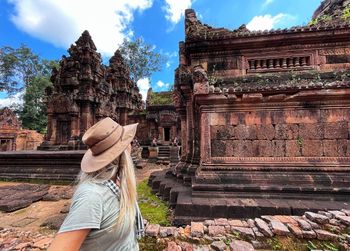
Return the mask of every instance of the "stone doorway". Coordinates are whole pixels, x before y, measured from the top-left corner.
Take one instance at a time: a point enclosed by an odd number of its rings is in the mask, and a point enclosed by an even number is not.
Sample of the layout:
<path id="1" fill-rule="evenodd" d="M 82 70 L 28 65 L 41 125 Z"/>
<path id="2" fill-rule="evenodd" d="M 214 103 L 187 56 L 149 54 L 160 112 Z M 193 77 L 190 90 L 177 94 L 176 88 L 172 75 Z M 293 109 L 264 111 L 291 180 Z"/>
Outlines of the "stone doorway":
<path id="1" fill-rule="evenodd" d="M 70 134 L 71 130 L 70 125 L 70 121 L 58 121 L 57 132 L 57 140 L 58 144 L 68 144 L 68 142 L 70 138 Z"/>
<path id="2" fill-rule="evenodd" d="M 170 128 L 166 127 L 165 129 L 164 127 L 164 141 L 170 141 Z"/>
<path id="3" fill-rule="evenodd" d="M 10 139 L 0 139 L 0 151 L 11 151 L 12 149 L 12 140 Z"/>

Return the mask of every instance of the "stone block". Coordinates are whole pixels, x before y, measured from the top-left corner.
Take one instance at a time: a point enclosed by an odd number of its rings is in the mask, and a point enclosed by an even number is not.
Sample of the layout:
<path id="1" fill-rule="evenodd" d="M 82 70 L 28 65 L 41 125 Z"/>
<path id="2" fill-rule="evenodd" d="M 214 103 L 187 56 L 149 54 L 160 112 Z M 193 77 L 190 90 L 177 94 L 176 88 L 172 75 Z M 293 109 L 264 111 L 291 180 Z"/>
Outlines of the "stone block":
<path id="1" fill-rule="evenodd" d="M 301 144 L 302 146 L 302 156 L 307 157 L 319 157 L 323 156 L 323 145 L 321 140 L 302 140 Z"/>
<path id="2" fill-rule="evenodd" d="M 282 140 L 293 139 L 297 139 L 298 137 L 298 125 L 296 124 L 278 124 L 276 125 L 275 126 L 275 139 Z"/>
<path id="3" fill-rule="evenodd" d="M 245 227 L 246 223 L 245 225 L 241 220 L 229 220 L 228 223 L 230 226 L 241 227 Z"/>
<path id="4" fill-rule="evenodd" d="M 305 139 L 313 139 L 311 140 L 318 139 L 323 139 L 324 137 L 324 124 L 320 124 L 316 123 L 318 124 L 300 124 L 299 127 L 299 137 Z"/>
<path id="5" fill-rule="evenodd" d="M 257 125 L 256 128 L 257 139 L 262 140 L 270 140 L 274 139 L 275 135 L 275 129 L 273 125 L 272 124 L 268 124 L 266 125 Z"/>
<path id="6" fill-rule="evenodd" d="M 235 139 L 243 140 L 248 139 L 256 139 L 256 127 L 253 125 L 248 126 L 246 125 L 237 125 L 234 129 L 235 134 Z"/>
<path id="7" fill-rule="evenodd" d="M 305 231 L 307 230 L 302 230 L 303 238 L 308 239 L 315 239 L 317 235 L 316 234 L 313 230 Z"/>
<path id="8" fill-rule="evenodd" d="M 273 155 L 275 157 L 284 157 L 285 155 L 285 141 L 283 140 L 274 140 L 272 141 Z"/>
<path id="9" fill-rule="evenodd" d="M 253 251 L 255 250 L 253 246 L 249 243 L 245 241 L 237 240 L 232 240 L 232 242 L 230 244 L 230 251 Z"/>
<path id="10" fill-rule="evenodd" d="M 176 242 L 172 241 L 170 243 L 169 241 L 166 249 L 166 251 L 180 251 L 182 250 L 181 247 L 176 244 Z"/>
<path id="11" fill-rule="evenodd" d="M 282 223 L 279 221 L 273 220 L 270 222 L 272 231 L 275 235 L 286 236 L 290 235 L 290 232 L 286 226 Z"/>
<path id="12" fill-rule="evenodd" d="M 221 240 L 219 241 L 215 241 L 210 245 L 213 250 L 218 251 L 225 251 L 227 247 L 227 245 Z"/>
<path id="13" fill-rule="evenodd" d="M 317 236 L 317 239 L 322 240 L 330 241 L 332 240 L 336 240 L 338 239 L 338 235 L 332 233 L 325 230 L 317 229 L 315 230 L 314 230 Z"/>
<path id="14" fill-rule="evenodd" d="M 274 235 L 271 231 L 267 223 L 261 219 L 259 218 L 255 218 L 255 224 L 256 226 L 259 230 L 260 231 L 267 237 L 273 237 Z"/>
<path id="15" fill-rule="evenodd" d="M 226 156 L 226 146 L 227 142 L 223 140 L 211 140 L 211 153 L 213 157 L 222 157 Z"/>
<path id="16" fill-rule="evenodd" d="M 252 229 L 247 227 L 239 227 L 231 226 L 231 230 L 232 232 L 236 232 L 240 234 L 239 235 L 250 239 L 254 239 L 255 237 L 255 235 Z"/>
<path id="17" fill-rule="evenodd" d="M 329 223 L 329 219 L 328 217 L 324 215 L 311 212 L 305 212 L 305 214 L 306 218 L 310 220 L 311 221 L 321 224 L 325 224 Z"/>
<path id="18" fill-rule="evenodd" d="M 339 155 L 338 148 L 338 144 L 337 140 L 323 140 L 323 148 L 324 156 L 329 157 L 338 157 Z"/>
<path id="19" fill-rule="evenodd" d="M 350 155 L 350 140 L 346 139 L 341 139 L 337 140 L 337 146 L 338 156 L 343 157 L 347 156 L 348 158 Z"/>
<path id="20" fill-rule="evenodd" d="M 297 226 L 292 224 L 287 224 L 287 226 L 291 233 L 298 238 L 301 238 L 299 239 L 303 238 L 302 230 Z"/>
<path id="21" fill-rule="evenodd" d="M 301 155 L 301 145 L 298 140 L 287 140 L 285 141 L 286 147 L 286 157 L 300 157 Z"/>
<path id="22" fill-rule="evenodd" d="M 223 226 L 209 226 L 208 228 L 208 232 L 209 236 L 214 236 L 225 235 L 226 231 L 225 232 L 225 227 Z"/>
<path id="23" fill-rule="evenodd" d="M 160 225 L 158 224 L 149 224 L 145 230 L 145 232 L 146 236 L 155 237 L 157 237 L 159 233 L 160 229 Z"/>
<path id="24" fill-rule="evenodd" d="M 219 219 L 214 219 L 215 225 L 220 226 L 225 226 L 229 225 L 228 222 L 227 218 L 217 218 Z"/>
<path id="25" fill-rule="evenodd" d="M 203 224 L 206 226 L 214 226 L 215 225 L 215 221 L 213 220 L 205 220 Z"/>
<path id="26" fill-rule="evenodd" d="M 221 140 L 230 139 L 234 138 L 234 126 L 230 125 L 224 126 L 220 125 L 222 126 L 211 126 L 210 128 L 211 134 L 211 138 L 214 139 Z"/>
<path id="27" fill-rule="evenodd" d="M 191 236 L 194 237 L 202 238 L 204 235 L 204 224 L 200 222 L 191 222 Z"/>
<path id="28" fill-rule="evenodd" d="M 348 139 L 349 134 L 348 123 L 344 121 L 343 122 L 331 123 L 325 123 L 325 127 L 324 138 L 327 139 Z"/>
<path id="29" fill-rule="evenodd" d="M 251 143 L 253 144 L 252 146 L 256 153 L 254 156 L 269 157 L 273 156 L 272 146 L 272 142 L 268 140 L 256 140 Z"/>

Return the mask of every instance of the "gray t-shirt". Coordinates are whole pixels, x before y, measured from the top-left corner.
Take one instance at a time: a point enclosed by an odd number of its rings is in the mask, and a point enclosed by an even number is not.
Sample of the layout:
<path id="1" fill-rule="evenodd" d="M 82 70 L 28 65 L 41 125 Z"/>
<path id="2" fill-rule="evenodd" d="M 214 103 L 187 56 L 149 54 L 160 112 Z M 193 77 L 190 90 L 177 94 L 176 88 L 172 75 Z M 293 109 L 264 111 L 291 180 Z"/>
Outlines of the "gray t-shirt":
<path id="1" fill-rule="evenodd" d="M 69 212 L 59 231 L 59 233 L 76 230 L 90 228 L 91 230 L 84 242 L 80 250 L 97 251 L 130 251 L 139 250 L 134 228 L 128 232 L 121 235 L 118 231 L 118 226 L 115 225 L 119 212 L 119 200 L 115 194 L 106 186 L 102 184 L 98 184 L 90 182 L 85 182 L 87 183 L 80 184 L 74 194 Z"/>

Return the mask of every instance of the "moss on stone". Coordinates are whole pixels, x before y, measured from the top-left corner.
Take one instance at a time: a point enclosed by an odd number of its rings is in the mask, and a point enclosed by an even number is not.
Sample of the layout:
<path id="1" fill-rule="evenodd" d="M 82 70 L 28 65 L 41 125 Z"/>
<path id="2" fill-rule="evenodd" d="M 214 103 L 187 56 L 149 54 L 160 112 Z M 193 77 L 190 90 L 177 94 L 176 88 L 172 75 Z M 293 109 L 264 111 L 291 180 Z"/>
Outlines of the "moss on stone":
<path id="1" fill-rule="evenodd" d="M 152 194 L 151 188 L 147 184 L 147 179 L 138 184 L 137 188 L 139 205 L 141 211 L 144 218 L 153 224 L 159 224 L 163 226 L 170 226 L 171 224 L 170 219 L 169 221 L 170 216 L 170 212 L 168 206 L 154 194 Z"/>

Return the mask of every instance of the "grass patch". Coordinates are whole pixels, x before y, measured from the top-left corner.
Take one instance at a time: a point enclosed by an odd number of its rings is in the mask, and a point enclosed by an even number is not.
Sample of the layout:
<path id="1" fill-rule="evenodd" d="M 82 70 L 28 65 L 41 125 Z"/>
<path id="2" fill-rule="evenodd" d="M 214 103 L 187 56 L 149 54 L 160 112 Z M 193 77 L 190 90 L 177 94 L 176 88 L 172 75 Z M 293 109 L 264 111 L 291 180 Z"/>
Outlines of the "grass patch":
<path id="1" fill-rule="evenodd" d="M 137 185 L 137 190 L 139 199 L 138 200 L 140 209 L 142 213 L 143 217 L 153 224 L 159 224 L 163 226 L 170 226 L 171 224 L 170 219 L 169 221 L 170 216 L 170 212 L 168 206 L 161 200 L 155 195 L 151 192 L 151 188 L 147 184 L 147 180 L 144 180 Z"/>
<path id="2" fill-rule="evenodd" d="M 319 250 L 341 251 L 340 245 L 340 242 L 334 241 L 329 241 L 311 240 L 299 239 L 288 237 L 277 236 L 266 240 L 266 244 L 273 250 L 292 251 L 302 251 Z"/>

